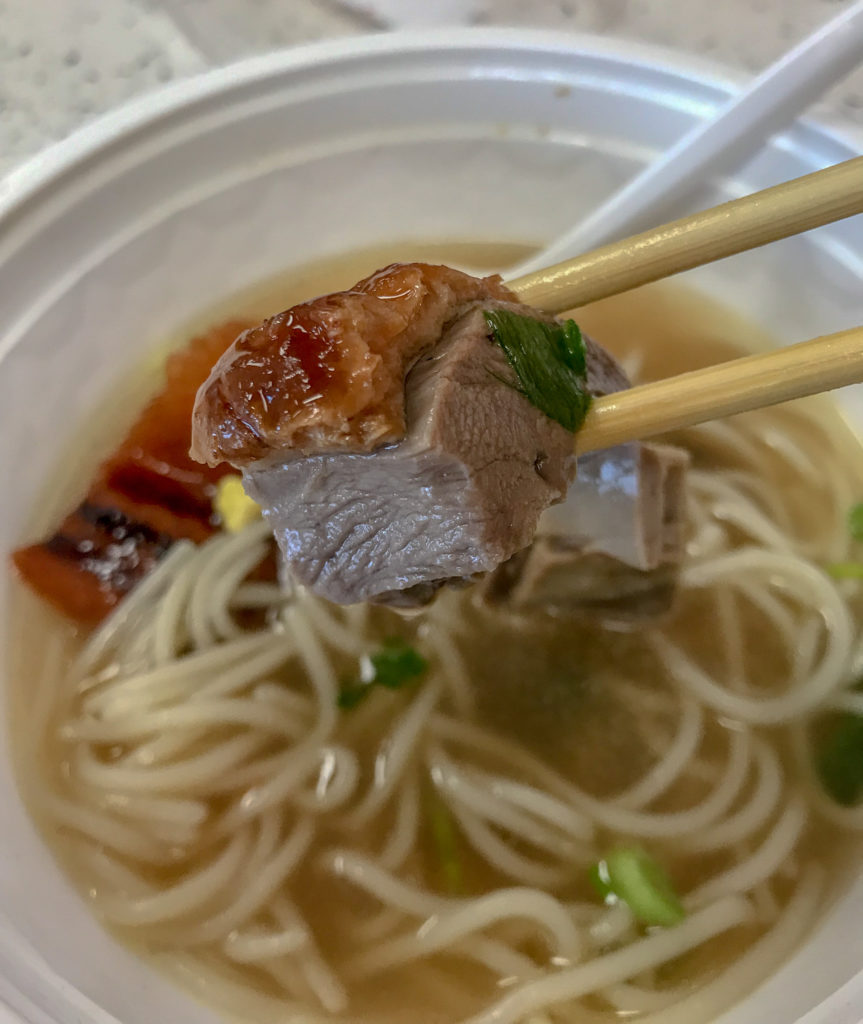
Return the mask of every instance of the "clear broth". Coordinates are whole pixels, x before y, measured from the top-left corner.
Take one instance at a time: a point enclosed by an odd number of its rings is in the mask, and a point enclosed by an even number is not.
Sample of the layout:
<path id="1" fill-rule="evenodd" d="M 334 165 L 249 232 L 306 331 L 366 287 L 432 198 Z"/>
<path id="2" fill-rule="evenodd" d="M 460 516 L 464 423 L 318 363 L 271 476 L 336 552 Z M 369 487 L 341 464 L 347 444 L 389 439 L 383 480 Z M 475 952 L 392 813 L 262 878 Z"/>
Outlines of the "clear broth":
<path id="1" fill-rule="evenodd" d="M 623 788 L 646 769 L 651 761 L 632 708 L 614 695 L 614 677 L 636 673 L 646 690 L 664 683 L 637 637 L 605 632 L 587 624 L 548 623 L 528 634 L 473 610 L 476 638 L 468 655 L 485 721 L 499 732 L 514 737 L 599 797 Z M 514 262 L 527 253 L 522 247 L 466 244 L 446 246 L 399 245 L 355 254 L 275 278 L 208 311 L 164 343 L 137 372 L 127 391 L 104 404 L 89 421 L 33 518 L 33 535 L 39 535 L 80 495 L 94 466 L 110 449 L 127 422 L 156 386 L 165 353 L 208 325 L 233 316 L 264 317 L 312 295 L 344 288 L 379 265 L 406 258 L 455 263 L 477 271 Z M 576 311 L 579 324 L 625 363 L 640 357 L 639 380 L 649 380 L 706 365 L 772 344 L 772 339 L 723 306 L 685 288 L 662 283 Z M 47 633 L 70 629 L 29 595 L 21 592 L 14 608 L 11 726 L 17 769 L 25 796 L 32 777 L 62 775 L 66 751 L 59 741 L 40 765 L 33 765 L 27 738 L 28 703 L 26 682 Z M 309 859 L 291 884 L 320 937 L 323 952 L 336 962 L 347 954 L 336 926 L 346 903 L 365 904 L 351 889 L 320 876 Z M 410 980 L 360 986 L 353 992 L 352 1009 L 367 1020 L 398 1019 L 408 1006 L 415 1024 L 432 1024 L 449 1019 L 445 1013 L 415 1010 L 416 989 Z M 761 932 L 757 926 L 746 926 L 707 943 L 666 970 L 663 983 L 672 986 L 713 976 Z M 818 825 L 810 827 L 803 853 L 829 867 L 834 899 L 860 862 L 860 843 L 831 828 Z M 829 399 L 808 399 L 833 447 L 863 497 L 863 461 L 860 444 Z M 682 886 L 695 884 L 727 864 L 721 855 L 678 863 L 669 849 L 668 864 Z M 810 518 L 835 512 L 822 506 L 820 495 L 789 495 L 792 516 L 804 524 Z M 486 891 L 505 881 L 468 856 L 465 871 L 472 891 Z M 494 996 L 494 987 L 479 985 L 470 970 L 454 967 L 454 972 L 475 997 L 463 1016 Z M 700 633 L 708 646 L 712 629 L 694 607 L 680 614 L 672 629 Z M 65 851 L 63 832 L 46 829 L 46 841 L 85 892 L 88 886 Z M 433 887 L 440 882 L 427 854 L 409 864 L 409 872 Z M 774 653 L 765 648 L 761 667 L 768 689 L 782 674 Z M 381 635 L 414 628 L 381 611 Z M 586 880 L 576 879 L 568 896 L 583 900 L 592 898 Z M 155 952 L 138 944 L 134 932 L 118 932 L 119 937 L 146 957 Z M 177 879 L 171 871 L 153 873 L 151 881 L 165 885 Z M 665 809 L 673 810 L 693 795 L 676 791 Z M 247 979 L 265 991 L 269 982 L 251 968 Z M 708 724 L 720 744 L 724 726 L 717 719 Z M 758 623 L 752 622 L 752 641 L 757 649 Z M 609 1019 L 609 1013 L 596 1006 L 597 1019 Z M 360 840 L 373 850 L 376 836 Z M 775 486 L 782 488 L 781 472 L 776 468 Z M 694 451 L 696 466 L 705 456 Z"/>

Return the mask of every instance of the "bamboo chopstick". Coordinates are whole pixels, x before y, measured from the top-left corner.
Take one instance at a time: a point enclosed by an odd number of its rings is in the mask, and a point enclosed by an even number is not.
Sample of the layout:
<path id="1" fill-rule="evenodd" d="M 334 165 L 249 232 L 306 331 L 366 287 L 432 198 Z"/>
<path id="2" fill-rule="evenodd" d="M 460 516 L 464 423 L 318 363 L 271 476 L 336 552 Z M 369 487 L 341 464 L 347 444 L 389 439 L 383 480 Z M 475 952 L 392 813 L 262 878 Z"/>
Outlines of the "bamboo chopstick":
<path id="1" fill-rule="evenodd" d="M 859 213 L 863 212 L 863 157 L 859 157 L 681 219 L 507 283 L 524 303 L 555 313 L 581 305 Z"/>
<path id="2" fill-rule="evenodd" d="M 580 454 L 673 430 L 863 381 L 863 326 L 764 353 L 739 358 L 595 399 L 582 426 L 575 436 L 576 452 Z"/>

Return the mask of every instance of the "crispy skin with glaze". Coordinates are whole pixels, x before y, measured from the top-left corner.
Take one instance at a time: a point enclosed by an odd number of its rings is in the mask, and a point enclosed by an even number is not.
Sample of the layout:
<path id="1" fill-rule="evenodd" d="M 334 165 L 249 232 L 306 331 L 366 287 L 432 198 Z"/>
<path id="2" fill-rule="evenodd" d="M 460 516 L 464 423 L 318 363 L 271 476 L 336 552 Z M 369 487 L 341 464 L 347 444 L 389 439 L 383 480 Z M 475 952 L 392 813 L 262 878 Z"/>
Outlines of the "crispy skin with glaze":
<path id="1" fill-rule="evenodd" d="M 515 298 L 497 276 L 479 279 L 444 266 L 411 263 L 394 264 L 361 281 L 350 290 L 331 294 L 296 306 L 243 333 L 218 362 L 197 395 L 193 418 L 191 456 L 214 467 L 225 460 L 240 468 L 287 449 L 306 454 L 337 451 L 363 453 L 402 439 L 406 432 L 404 382 L 407 372 L 439 339 L 455 308 L 480 299 L 509 301 Z"/>
<path id="2" fill-rule="evenodd" d="M 216 528 L 212 500 L 218 480 L 229 470 L 227 466 L 207 469 L 189 458 L 190 419 L 196 392 L 213 364 L 248 323 L 236 320 L 214 327 L 171 356 L 166 361 L 164 386 L 137 418 L 126 438 L 99 468 L 83 502 L 63 519 L 52 535 L 15 551 L 11 559 L 19 575 L 34 591 L 68 617 L 91 626 L 99 622 L 133 589 L 176 540 L 204 541 Z"/>

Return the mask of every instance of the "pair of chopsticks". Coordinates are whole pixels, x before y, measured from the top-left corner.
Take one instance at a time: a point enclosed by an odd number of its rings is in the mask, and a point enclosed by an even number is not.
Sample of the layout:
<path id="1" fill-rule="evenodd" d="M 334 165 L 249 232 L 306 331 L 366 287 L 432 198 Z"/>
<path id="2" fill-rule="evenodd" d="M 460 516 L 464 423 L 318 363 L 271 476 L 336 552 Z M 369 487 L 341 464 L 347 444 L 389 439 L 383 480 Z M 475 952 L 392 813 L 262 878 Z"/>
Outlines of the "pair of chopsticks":
<path id="1" fill-rule="evenodd" d="M 527 305 L 557 313 L 863 212 L 863 157 L 859 157 L 681 219 L 507 283 Z M 743 357 L 596 399 L 575 439 L 579 454 L 863 381 L 863 330 L 863 326 L 757 355 Z"/>

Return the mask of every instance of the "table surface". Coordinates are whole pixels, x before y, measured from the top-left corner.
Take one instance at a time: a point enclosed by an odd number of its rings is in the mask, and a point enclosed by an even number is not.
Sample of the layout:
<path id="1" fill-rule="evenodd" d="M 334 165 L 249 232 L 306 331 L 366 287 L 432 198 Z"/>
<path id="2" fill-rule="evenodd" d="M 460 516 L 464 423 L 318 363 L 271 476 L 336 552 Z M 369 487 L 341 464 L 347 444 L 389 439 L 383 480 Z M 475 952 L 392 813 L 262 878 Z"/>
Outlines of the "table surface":
<path id="1" fill-rule="evenodd" d="M 312 40 L 377 31 L 387 23 L 367 8 L 393 12 L 399 21 L 459 21 L 464 24 L 527 26 L 592 32 L 659 44 L 712 58 L 749 71 L 757 71 L 819 24 L 838 13 L 851 0 L 0 0 L 0 175 L 101 112 L 160 85 L 245 56 Z M 834 89 L 822 102 L 846 119 L 863 126 L 863 69 Z"/>

